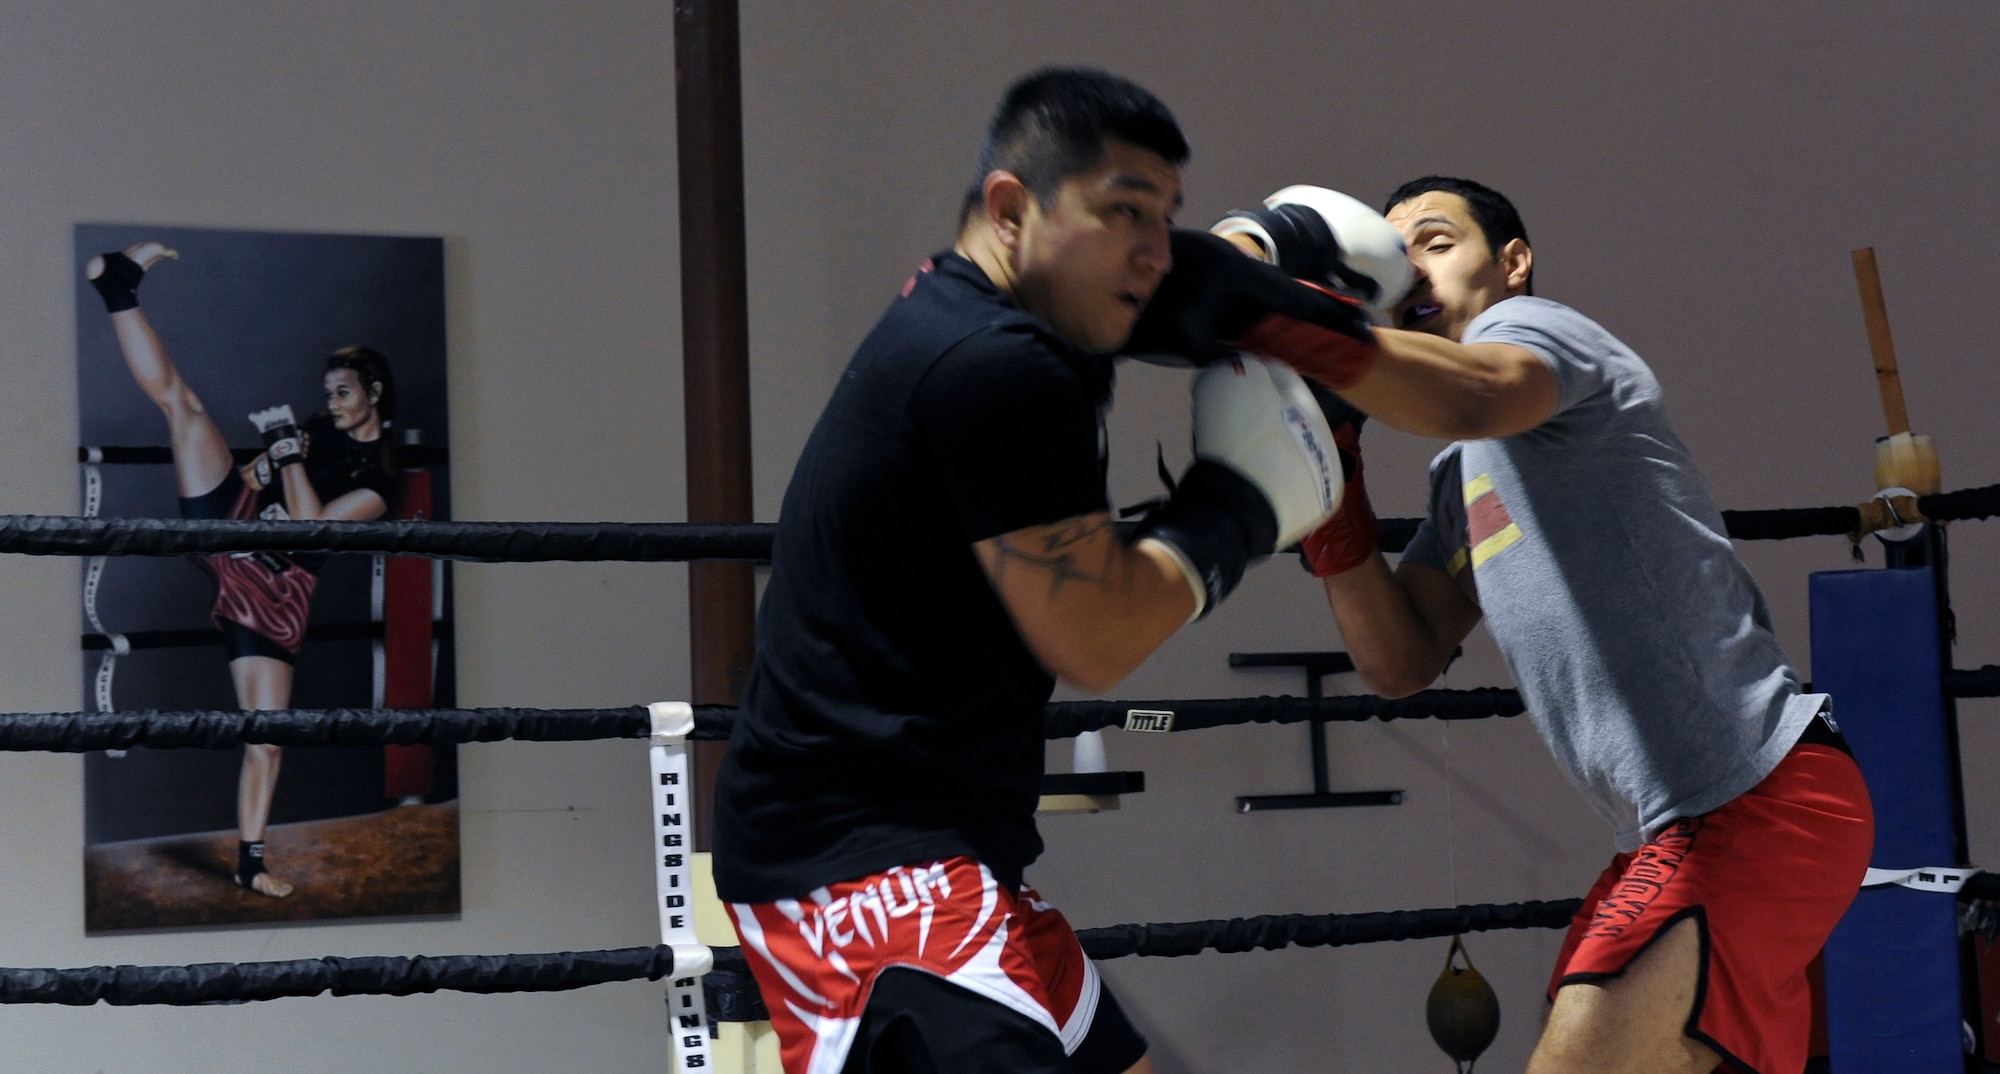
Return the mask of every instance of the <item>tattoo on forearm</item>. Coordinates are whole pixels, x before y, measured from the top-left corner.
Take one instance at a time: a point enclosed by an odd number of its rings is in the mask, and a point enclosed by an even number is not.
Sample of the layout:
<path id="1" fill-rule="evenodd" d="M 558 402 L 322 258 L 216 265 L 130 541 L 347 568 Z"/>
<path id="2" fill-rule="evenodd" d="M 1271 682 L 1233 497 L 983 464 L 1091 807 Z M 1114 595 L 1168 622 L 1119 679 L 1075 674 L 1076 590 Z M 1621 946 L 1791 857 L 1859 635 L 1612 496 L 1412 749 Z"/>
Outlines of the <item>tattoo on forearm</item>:
<path id="1" fill-rule="evenodd" d="M 1092 518 L 1052 526 L 1030 535 L 1003 537 L 995 542 L 996 559 L 991 568 L 994 581 L 998 583 L 1009 569 L 1027 569 L 1047 573 L 1050 578 L 1050 596 L 1058 595 L 1066 584 L 1078 582 L 1102 588 L 1109 585 L 1113 561 L 1120 545 L 1114 540 L 1104 542 L 1101 561 L 1093 564 L 1082 561 L 1088 545 L 1113 526 L 1108 519 Z"/>

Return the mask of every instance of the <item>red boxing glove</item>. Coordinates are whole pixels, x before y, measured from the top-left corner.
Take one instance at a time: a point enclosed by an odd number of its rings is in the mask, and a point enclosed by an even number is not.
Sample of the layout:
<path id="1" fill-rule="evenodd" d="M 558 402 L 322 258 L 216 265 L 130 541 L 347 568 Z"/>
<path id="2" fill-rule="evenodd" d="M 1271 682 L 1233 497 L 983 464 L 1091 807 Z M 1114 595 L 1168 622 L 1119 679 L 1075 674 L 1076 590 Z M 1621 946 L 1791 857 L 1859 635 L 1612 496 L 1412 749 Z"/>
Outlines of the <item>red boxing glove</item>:
<path id="1" fill-rule="evenodd" d="M 1359 421 L 1351 418 L 1333 426 L 1334 439 L 1340 454 L 1345 478 L 1344 496 L 1336 513 L 1300 541 L 1301 552 L 1314 576 L 1322 578 L 1346 572 L 1360 565 L 1374 555 L 1378 546 L 1378 523 L 1366 492 L 1359 438 Z"/>
<path id="2" fill-rule="evenodd" d="M 1281 361 L 1302 375 L 1336 391 L 1345 391 L 1361 379 L 1372 367 L 1380 353 L 1367 326 L 1367 314 L 1362 304 L 1308 281 L 1297 281 L 1303 293 L 1297 308 L 1275 310 L 1254 323 L 1233 342 L 1241 349 Z"/>

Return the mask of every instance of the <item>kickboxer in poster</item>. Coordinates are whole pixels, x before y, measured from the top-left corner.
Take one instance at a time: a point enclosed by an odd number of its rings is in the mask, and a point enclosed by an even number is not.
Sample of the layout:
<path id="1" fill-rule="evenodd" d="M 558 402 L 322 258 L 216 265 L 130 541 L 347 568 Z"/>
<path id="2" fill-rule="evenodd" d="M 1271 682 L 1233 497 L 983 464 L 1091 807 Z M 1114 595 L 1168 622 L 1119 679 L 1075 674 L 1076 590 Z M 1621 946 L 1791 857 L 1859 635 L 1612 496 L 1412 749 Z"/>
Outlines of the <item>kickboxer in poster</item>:
<path id="1" fill-rule="evenodd" d="M 275 248 L 252 233 L 193 233 L 219 236 L 219 246 L 144 239 L 83 257 L 82 275 L 102 305 L 124 374 L 124 384 L 80 366 L 86 427 L 100 395 L 137 393 L 163 416 L 178 516 L 185 519 L 377 520 L 394 511 L 403 486 L 397 452 L 403 396 L 386 348 L 351 342 L 301 355 L 260 353 L 258 325 L 219 325 L 211 307 L 167 327 L 141 303 L 142 284 L 158 273 L 244 273 L 246 259 L 282 264 L 284 247 L 323 238 L 337 245 L 371 240 L 336 236 L 272 236 Z M 241 553 L 190 557 L 207 584 L 202 603 L 219 638 L 234 706 L 248 711 L 369 704 L 368 673 L 335 649 L 354 649 L 366 639 L 306 642 L 326 598 L 350 610 L 366 586 L 366 567 L 322 554 Z M 230 868 L 195 870 L 225 886 L 198 899 L 158 897 L 160 918 L 94 912 L 120 899 L 101 898 L 107 885 L 92 883 L 86 917 L 91 928 L 214 923 L 222 906 L 222 920 L 267 918 L 255 904 L 290 899 L 300 879 L 281 855 L 266 859 L 266 843 L 284 755 L 279 746 L 244 745 L 234 781 L 235 848 Z M 417 852 L 337 856 L 368 871 L 409 869 L 438 881 L 449 861 L 448 906 L 431 896 L 407 905 L 362 895 L 345 876 L 313 881 L 326 890 L 292 916 L 443 912 L 457 909 L 455 810 L 449 822 L 449 853 L 439 852 L 436 835 L 389 839 Z M 162 695 L 210 658 L 183 649 L 168 669 L 123 685 L 120 707 L 200 708 Z M 316 675 L 299 667 L 306 652 L 322 648 L 342 661 L 310 705 L 299 701 L 295 687 Z M 357 815 L 354 804 L 327 803 L 327 787 L 301 787 L 302 810 L 318 816 Z M 433 375 L 419 379 L 442 386 L 442 303 L 438 303 Z M 151 602 L 153 609 L 185 601 L 185 577 Z M 437 246 L 425 240 L 372 240 L 386 245 L 391 273 L 398 243 Z M 300 294 L 295 298 L 312 309 L 334 296 Z M 324 410 L 302 395 L 311 374 Z M 92 790 L 93 821 L 112 813 Z M 157 467 L 120 479 L 161 481 Z M 126 433 L 142 440 L 157 440 L 160 428 Z M 143 885 L 157 898 L 163 889 L 156 876 Z M 184 918 L 172 906 L 207 905 Z M 433 403 L 432 429 L 442 426 L 442 410 Z M 368 279 L 365 258 L 354 275 Z M 226 896 L 229 881 L 243 893 Z"/>

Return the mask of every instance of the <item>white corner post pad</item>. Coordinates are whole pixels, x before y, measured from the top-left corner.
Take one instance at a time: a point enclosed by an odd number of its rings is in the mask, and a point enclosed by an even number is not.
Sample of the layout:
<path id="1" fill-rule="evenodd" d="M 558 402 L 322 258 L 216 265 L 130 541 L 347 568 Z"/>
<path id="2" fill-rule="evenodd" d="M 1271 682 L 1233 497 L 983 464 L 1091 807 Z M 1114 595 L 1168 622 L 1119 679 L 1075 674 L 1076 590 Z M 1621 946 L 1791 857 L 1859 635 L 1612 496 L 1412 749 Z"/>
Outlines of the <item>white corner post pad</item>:
<path id="1" fill-rule="evenodd" d="M 700 978 L 713 966 L 713 954 L 695 935 L 693 901 L 691 769 L 686 740 L 694 725 L 692 706 L 684 702 L 662 702 L 649 705 L 652 727 L 650 752 L 657 894 L 662 943 L 673 950 L 674 965 L 666 997 L 674 1035 L 675 1070 L 705 1074 L 711 1069 L 709 1022 Z"/>
<path id="2" fill-rule="evenodd" d="M 1164 550 L 1173 563 L 1179 568 L 1193 595 L 1195 607 L 1186 622 L 1191 623 L 1200 618 L 1206 609 L 1207 597 L 1207 588 L 1201 575 L 1192 562 L 1180 549 L 1168 541 L 1155 537 L 1144 537 L 1137 544 L 1142 545 L 1152 545 Z"/>
<path id="3" fill-rule="evenodd" d="M 1982 871 L 1976 867 L 1927 867 L 1915 869 L 1879 869 L 1871 867 L 1867 871 L 1862 883 L 1863 888 L 1895 885 L 1917 890 L 1951 894 L 1959 892 L 1972 876 Z"/>

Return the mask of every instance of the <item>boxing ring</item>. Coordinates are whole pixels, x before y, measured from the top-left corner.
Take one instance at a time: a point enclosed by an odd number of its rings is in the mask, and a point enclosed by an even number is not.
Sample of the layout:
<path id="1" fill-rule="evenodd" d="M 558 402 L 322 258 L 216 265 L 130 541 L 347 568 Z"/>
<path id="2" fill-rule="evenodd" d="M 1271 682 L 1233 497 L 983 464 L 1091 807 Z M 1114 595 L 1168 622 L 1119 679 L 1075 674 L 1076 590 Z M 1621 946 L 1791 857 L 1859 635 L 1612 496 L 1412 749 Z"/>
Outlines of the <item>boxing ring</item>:
<path id="1" fill-rule="evenodd" d="M 321 747 L 643 739 L 651 746 L 649 775 L 661 940 L 654 946 L 578 952 L 394 957 L 335 957 L 262 963 L 0 969 L 0 1002 L 32 1004 L 190 1005 L 322 995 L 409 995 L 446 990 L 474 993 L 557 991 L 621 981 L 664 980 L 676 1070 L 716 1069 L 710 1045 L 718 1023 L 754 1023 L 765 1013 L 740 952 L 698 941 L 687 743 L 726 738 L 736 710 L 726 705 L 657 704 L 611 709 L 456 708 L 158 712 L 120 711 L 0 714 L 0 750 L 66 752 L 131 749 L 227 749 L 243 743 Z M 45 556 L 176 556 L 257 551 L 371 553 L 490 563 L 573 561 L 676 562 L 768 559 L 775 526 L 760 524 L 609 524 L 465 522 L 283 522 L 0 516 L 0 553 Z M 1091 958 L 1166 957 L 1447 937 L 1487 930 L 1565 927 L 1582 900 L 1572 899 L 1349 914 L 1295 914 L 1079 929 L 1078 935 Z M 1429 690 L 1396 701 L 1368 696 L 1080 701 L 1048 705 L 1045 737 L 1059 740 L 1110 727 L 1169 734 L 1246 724 L 1509 718 L 1524 711 L 1514 690 Z M 1916 522 L 1984 519 L 2000 513 L 2000 484 L 1936 495 L 1883 497 L 1858 506 L 1724 512 L 1729 535 L 1743 541 L 1844 534 L 1857 543 L 1866 534 Z M 2000 899 L 2000 874 L 1902 861 L 1914 867 L 1884 879 L 1923 900 L 1946 891 L 1957 905 Z M 2000 665 L 1962 671 L 1945 665 L 1930 678 L 1941 698 L 2000 697 Z M 1401 550 L 1417 520 L 1388 518 L 1381 527 L 1385 551 Z"/>

